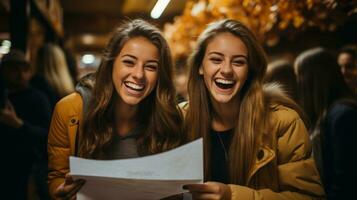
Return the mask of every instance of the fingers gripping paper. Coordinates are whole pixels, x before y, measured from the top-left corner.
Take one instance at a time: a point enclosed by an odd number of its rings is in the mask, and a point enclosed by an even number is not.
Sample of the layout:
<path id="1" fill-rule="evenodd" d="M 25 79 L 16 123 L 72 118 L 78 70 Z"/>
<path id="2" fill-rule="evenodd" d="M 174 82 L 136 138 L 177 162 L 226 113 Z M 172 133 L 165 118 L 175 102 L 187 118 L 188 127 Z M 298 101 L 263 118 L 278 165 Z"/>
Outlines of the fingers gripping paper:
<path id="1" fill-rule="evenodd" d="M 184 192 L 181 185 L 192 183 L 201 183 L 203 179 L 203 145 L 202 138 L 195 141 L 166 152 L 148 156 L 130 159 L 112 160 L 109 161 L 84 159 L 75 157 L 70 157 L 70 173 L 75 179 L 80 178 L 85 179 L 86 182 L 77 195 L 77 200 L 92 200 L 103 199 L 112 200 L 116 199 L 135 200 L 141 199 L 154 200 L 160 199 L 172 195 Z"/>

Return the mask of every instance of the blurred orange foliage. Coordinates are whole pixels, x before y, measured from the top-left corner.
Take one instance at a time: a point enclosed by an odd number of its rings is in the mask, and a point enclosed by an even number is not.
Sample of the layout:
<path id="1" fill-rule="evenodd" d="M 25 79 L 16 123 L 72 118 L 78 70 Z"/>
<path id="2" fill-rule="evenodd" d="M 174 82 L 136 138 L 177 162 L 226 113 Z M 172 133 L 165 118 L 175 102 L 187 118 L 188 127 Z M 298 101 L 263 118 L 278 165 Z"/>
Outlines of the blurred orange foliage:
<path id="1" fill-rule="evenodd" d="M 179 58 L 186 57 L 193 47 L 197 38 L 203 29 L 211 22 L 216 20 L 229 18 L 239 20 L 250 28 L 261 42 L 269 46 L 274 46 L 279 42 L 281 35 L 287 32 L 292 36 L 297 33 L 305 30 L 309 27 L 317 27 L 322 31 L 334 31 L 340 25 L 350 16 L 357 13 L 357 1 L 343 0 L 248 0 L 188 0 L 182 15 L 175 18 L 173 23 L 167 23 L 164 27 L 164 34 L 171 47 L 174 58 Z"/>

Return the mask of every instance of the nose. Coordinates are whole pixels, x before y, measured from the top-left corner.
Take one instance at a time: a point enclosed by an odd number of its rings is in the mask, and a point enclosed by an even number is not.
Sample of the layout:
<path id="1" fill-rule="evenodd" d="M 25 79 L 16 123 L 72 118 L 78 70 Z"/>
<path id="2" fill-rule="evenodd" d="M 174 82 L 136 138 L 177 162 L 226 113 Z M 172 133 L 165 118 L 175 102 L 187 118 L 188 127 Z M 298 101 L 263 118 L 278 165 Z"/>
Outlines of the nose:
<path id="1" fill-rule="evenodd" d="M 133 68 L 133 72 L 132 73 L 134 78 L 139 79 L 143 79 L 144 77 L 144 68 L 143 64 L 139 63 Z"/>
<path id="2" fill-rule="evenodd" d="M 221 74 L 227 76 L 229 76 L 233 74 L 233 71 L 231 63 L 228 61 L 224 61 L 221 66 Z"/>

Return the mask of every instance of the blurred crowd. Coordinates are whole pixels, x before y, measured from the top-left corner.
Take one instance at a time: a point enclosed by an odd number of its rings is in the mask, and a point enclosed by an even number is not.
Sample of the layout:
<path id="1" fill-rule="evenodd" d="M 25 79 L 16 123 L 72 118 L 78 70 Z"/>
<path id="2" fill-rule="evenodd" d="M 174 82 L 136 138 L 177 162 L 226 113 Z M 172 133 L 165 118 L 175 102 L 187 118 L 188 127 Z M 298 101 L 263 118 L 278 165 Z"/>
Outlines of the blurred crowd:
<path id="1" fill-rule="evenodd" d="M 33 199 L 50 199 L 47 186 L 47 139 L 51 115 L 56 104 L 60 99 L 73 92 L 79 76 L 76 69 L 75 62 L 70 62 L 71 56 L 56 44 L 48 43 L 38 50 L 35 66 L 31 66 L 24 52 L 17 49 L 12 49 L 1 58 L 0 69 L 1 74 L 0 97 L 0 127 L 3 143 L 2 147 L 6 149 L 5 176 L 11 176 L 5 187 L 10 191 L 14 191 L 13 199 L 25 199 L 29 196 Z M 357 106 L 356 102 L 357 88 L 357 53 L 356 46 L 347 45 L 339 49 L 327 50 L 321 47 L 306 50 L 302 52 L 293 59 L 285 58 L 279 58 L 270 62 L 264 79 L 266 83 L 279 84 L 286 93 L 301 106 L 308 120 L 307 126 L 313 146 L 313 154 L 323 182 L 326 187 L 333 187 L 334 180 L 345 181 L 342 177 L 332 177 L 336 174 L 330 173 L 330 167 L 336 165 L 349 165 L 354 156 L 354 144 L 356 132 L 351 134 L 350 130 L 356 130 L 356 114 Z M 177 103 L 189 100 L 187 91 L 188 73 L 185 61 L 176 62 L 174 81 L 177 94 Z M 339 144 L 349 148 L 343 155 L 338 154 L 341 147 L 336 145 L 335 140 L 342 140 Z M 332 161 L 326 154 L 320 155 L 321 151 L 337 154 Z M 343 134 L 338 136 L 335 132 Z"/>

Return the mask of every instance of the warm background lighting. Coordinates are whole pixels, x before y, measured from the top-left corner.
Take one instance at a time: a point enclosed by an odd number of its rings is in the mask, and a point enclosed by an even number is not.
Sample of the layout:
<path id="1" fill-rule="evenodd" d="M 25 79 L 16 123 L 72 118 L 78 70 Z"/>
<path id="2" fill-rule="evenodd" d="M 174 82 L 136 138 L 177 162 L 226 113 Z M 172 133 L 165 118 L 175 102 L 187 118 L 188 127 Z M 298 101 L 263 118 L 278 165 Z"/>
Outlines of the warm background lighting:
<path id="1" fill-rule="evenodd" d="M 151 17 L 155 19 L 156 19 L 160 17 L 167 6 L 169 4 L 170 0 L 158 0 L 151 12 Z"/>

